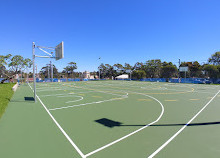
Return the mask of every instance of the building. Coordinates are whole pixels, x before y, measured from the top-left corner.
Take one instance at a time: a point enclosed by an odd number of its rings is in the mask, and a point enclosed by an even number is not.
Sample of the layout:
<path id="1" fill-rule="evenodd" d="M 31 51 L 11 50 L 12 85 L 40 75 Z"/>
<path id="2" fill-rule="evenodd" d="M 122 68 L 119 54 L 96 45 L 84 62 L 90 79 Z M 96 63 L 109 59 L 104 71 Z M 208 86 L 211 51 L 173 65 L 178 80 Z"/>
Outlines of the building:
<path id="1" fill-rule="evenodd" d="M 86 71 L 82 73 L 82 77 L 85 79 L 98 79 L 98 76 L 96 75 L 91 75 L 89 71 Z"/>
<path id="2" fill-rule="evenodd" d="M 89 71 L 85 71 L 84 73 L 83 71 L 83 78 L 86 79 L 90 79 L 90 72 Z"/>
<path id="3" fill-rule="evenodd" d="M 129 77 L 129 75 L 127 74 L 123 74 L 118 76 L 117 75 L 116 80 L 121 80 L 130 78 Z"/>

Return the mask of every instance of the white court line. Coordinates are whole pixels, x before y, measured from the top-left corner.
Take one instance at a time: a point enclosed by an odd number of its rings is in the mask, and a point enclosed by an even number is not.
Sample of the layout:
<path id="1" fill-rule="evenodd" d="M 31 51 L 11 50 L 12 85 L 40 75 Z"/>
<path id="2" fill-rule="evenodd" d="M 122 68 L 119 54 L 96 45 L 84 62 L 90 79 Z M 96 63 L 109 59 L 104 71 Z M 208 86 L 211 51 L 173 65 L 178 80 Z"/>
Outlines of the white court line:
<path id="1" fill-rule="evenodd" d="M 70 95 L 66 94 L 68 95 L 60 95 L 56 97 L 82 97 L 80 96 L 76 96 L 73 94 L 68 94 Z"/>
<path id="2" fill-rule="evenodd" d="M 68 103 L 80 101 L 84 99 L 82 96 L 75 96 L 78 97 L 82 97 L 80 99 L 72 101 L 68 101 L 64 103 Z"/>
<path id="3" fill-rule="evenodd" d="M 126 97 L 125 95 L 125 97 L 112 99 L 99 101 L 97 102 L 93 102 L 81 104 L 68 106 L 56 108 L 48 109 L 51 111 L 55 110 L 59 110 L 69 108 L 82 106 L 92 104 L 97 104 L 101 103 L 106 102 L 117 100 L 123 99 L 128 97 Z"/>
<path id="4" fill-rule="evenodd" d="M 58 94 L 46 95 L 39 96 L 39 97 L 43 97 L 54 96 L 61 96 L 70 94 L 70 95 L 74 93 L 62 93 Z"/>
<path id="5" fill-rule="evenodd" d="M 75 105 L 67 106 L 56 108 L 48 109 L 51 110 L 59 110 L 69 108 L 81 106 L 92 104 L 97 104 L 101 103 L 106 102 L 117 100 L 123 99 L 128 97 L 128 93 L 124 92 L 127 94 L 125 95 L 120 95 L 116 94 L 103 91 L 98 90 L 94 90 L 90 92 L 101 92 L 102 93 L 114 95 L 122 97 L 123 98 L 118 98 L 106 100 L 99 101 L 97 102 L 93 102 L 81 104 Z M 81 87 L 80 87 L 77 88 L 83 89 L 85 89 Z M 88 89 L 88 88 L 84 88 L 86 89 Z"/>
<path id="6" fill-rule="evenodd" d="M 61 93 L 57 94 L 45 95 L 40 96 L 42 95 L 38 96 L 40 97 L 42 97 L 53 96 L 66 95 L 70 94 L 68 95 L 76 95 L 80 93 L 80 94 L 83 93 L 90 93 L 95 91 L 91 91 L 89 92 L 79 92 L 75 93 L 77 92 L 70 93 L 72 92 L 68 93 Z"/>
<path id="7" fill-rule="evenodd" d="M 121 95 L 107 92 L 98 90 L 99 91 L 94 90 L 95 92 L 99 92 L 103 93 L 108 94 L 119 96 L 121 97 L 129 95 L 128 94 L 127 92 L 126 95 Z"/>
<path id="8" fill-rule="evenodd" d="M 38 92 L 47 91 L 54 91 L 57 90 L 55 91 L 61 90 L 65 90 L 63 89 L 47 89 L 43 90 L 38 90 Z"/>
<path id="9" fill-rule="evenodd" d="M 59 124 L 47 108 L 43 103 L 40 98 L 36 95 L 36 96 L 46 111 L 57 126 L 63 134 L 71 144 L 76 150 L 80 155 L 82 158 L 86 158 L 86 157 L 82 152 L 76 145 L 64 130 Z M 28 84 L 32 91 L 33 91 L 33 90 L 29 83 Z"/>
<path id="10" fill-rule="evenodd" d="M 133 92 L 134 93 L 146 96 L 151 98 L 156 101 L 160 104 L 162 111 L 161 109 L 161 113 L 158 118 L 154 121 L 135 131 L 124 136 L 106 145 L 91 152 L 85 155 L 85 157 L 91 156 L 92 155 L 106 148 L 119 142 L 129 137 L 130 136 L 131 136 L 140 131 L 159 121 L 163 115 L 164 111 L 164 109 L 163 105 L 160 101 L 153 97 L 145 94 Z"/>
<path id="11" fill-rule="evenodd" d="M 198 113 L 188 122 L 178 131 L 169 139 L 161 146 L 147 158 L 152 158 L 157 154 L 165 147 L 177 136 L 192 122 L 206 107 L 210 104 L 215 97 L 219 94 L 220 90 L 212 97 L 212 98 Z"/>
<path id="12" fill-rule="evenodd" d="M 90 88 L 76 87 L 77 88 L 84 89 L 85 90 L 86 89 L 93 90 L 93 92 L 99 92 L 103 93 L 108 94 L 119 96 L 121 97 L 126 96 L 129 94 L 125 92 L 123 92 L 127 94 L 125 95 L 121 95 L 107 92 L 99 90 L 92 89 Z M 108 91 L 110 91 L 109 89 Z M 112 90 L 111 89 L 111 91 L 112 91 Z"/>
<path id="13" fill-rule="evenodd" d="M 44 87 L 46 86 L 42 87 L 36 88 L 37 90 L 44 89 L 49 89 L 47 88 L 53 89 L 57 89 L 61 87 Z"/>

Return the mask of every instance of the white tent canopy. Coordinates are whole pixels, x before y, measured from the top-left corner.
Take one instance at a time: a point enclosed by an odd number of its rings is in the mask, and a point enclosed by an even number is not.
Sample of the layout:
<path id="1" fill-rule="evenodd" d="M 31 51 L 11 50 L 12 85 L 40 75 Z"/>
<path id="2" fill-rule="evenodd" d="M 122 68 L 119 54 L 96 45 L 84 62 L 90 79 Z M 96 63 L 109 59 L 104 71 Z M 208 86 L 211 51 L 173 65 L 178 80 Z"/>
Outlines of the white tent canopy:
<path id="1" fill-rule="evenodd" d="M 129 78 L 128 74 L 124 74 L 117 76 L 116 79 L 128 79 Z"/>

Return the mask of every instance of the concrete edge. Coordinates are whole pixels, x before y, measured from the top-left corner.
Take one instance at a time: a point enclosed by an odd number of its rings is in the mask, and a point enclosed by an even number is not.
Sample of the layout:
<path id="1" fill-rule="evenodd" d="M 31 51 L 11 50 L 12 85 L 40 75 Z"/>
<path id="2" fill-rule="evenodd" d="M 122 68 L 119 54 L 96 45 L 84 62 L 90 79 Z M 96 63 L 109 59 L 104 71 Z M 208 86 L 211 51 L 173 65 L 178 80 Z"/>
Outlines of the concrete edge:
<path id="1" fill-rule="evenodd" d="M 18 83 L 16 83 L 12 88 L 13 91 L 15 92 L 16 91 L 18 87 Z"/>

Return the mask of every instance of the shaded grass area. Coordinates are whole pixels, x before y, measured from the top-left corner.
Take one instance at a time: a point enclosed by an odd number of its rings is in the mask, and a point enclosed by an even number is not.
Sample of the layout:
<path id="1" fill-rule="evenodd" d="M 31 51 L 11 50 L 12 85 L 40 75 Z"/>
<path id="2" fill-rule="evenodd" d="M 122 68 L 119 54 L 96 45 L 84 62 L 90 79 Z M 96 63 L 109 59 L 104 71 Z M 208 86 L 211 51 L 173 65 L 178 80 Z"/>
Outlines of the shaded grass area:
<path id="1" fill-rule="evenodd" d="M 13 94 L 12 87 L 16 84 L 12 83 L 3 83 L 5 84 L 0 84 L 0 119 L 4 113 L 7 106 Z"/>

